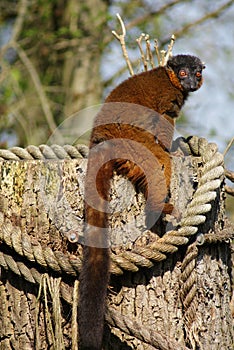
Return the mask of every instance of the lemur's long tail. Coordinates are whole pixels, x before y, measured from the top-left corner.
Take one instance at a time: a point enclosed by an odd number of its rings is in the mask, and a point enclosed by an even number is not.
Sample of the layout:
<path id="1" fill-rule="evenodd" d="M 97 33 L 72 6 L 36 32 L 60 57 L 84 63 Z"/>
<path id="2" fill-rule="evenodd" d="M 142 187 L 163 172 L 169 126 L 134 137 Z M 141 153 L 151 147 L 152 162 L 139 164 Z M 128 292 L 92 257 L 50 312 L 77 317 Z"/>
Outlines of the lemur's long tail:
<path id="1" fill-rule="evenodd" d="M 83 255 L 84 262 L 82 271 L 80 277 L 80 284 L 79 291 L 80 295 L 79 308 L 79 319 L 80 349 L 85 350 L 100 350 L 102 345 L 105 304 L 106 293 L 109 277 L 109 248 L 98 248 L 85 246 L 83 250 L 84 257 Z"/>
<path id="2" fill-rule="evenodd" d="M 84 234 L 85 244 L 83 248 L 83 259 L 82 270 L 80 275 L 79 294 L 79 302 L 78 317 L 80 350 L 101 350 L 102 344 L 106 299 L 107 288 L 109 279 L 110 255 L 109 249 L 108 224 L 108 218 L 107 209 L 109 197 L 110 179 L 112 176 L 112 162 L 103 163 L 102 154 L 98 151 L 97 154 L 90 154 L 89 159 L 86 177 L 85 188 L 85 230 Z M 95 163 L 97 166 L 95 170 Z"/>

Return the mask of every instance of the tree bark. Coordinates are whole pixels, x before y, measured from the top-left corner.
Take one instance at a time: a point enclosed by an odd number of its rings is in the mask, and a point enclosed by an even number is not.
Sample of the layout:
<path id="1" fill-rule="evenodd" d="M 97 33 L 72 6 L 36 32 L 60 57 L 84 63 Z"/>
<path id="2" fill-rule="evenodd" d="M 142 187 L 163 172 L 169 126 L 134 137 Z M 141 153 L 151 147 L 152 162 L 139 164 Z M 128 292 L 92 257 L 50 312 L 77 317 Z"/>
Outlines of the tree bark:
<path id="1" fill-rule="evenodd" d="M 84 179 L 87 159 L 66 159 L 64 160 L 48 160 L 0 161 L 1 176 L 0 205 L 1 210 L 0 247 L 1 280 L 0 287 L 0 349 L 41 349 L 77 349 L 77 291 L 73 288 L 79 275 L 81 246 L 75 240 L 82 241 Z M 112 265 L 112 275 L 108 292 L 108 311 L 105 332 L 104 349 L 174 349 L 173 344 L 179 349 L 231 349 L 233 345 L 233 333 L 230 307 L 231 291 L 231 271 L 230 242 L 226 240 L 213 244 L 204 243 L 202 234 L 211 233 L 211 238 L 225 228 L 225 217 L 223 192 L 222 188 L 217 191 L 217 198 L 212 203 L 212 210 L 207 215 L 206 223 L 199 225 L 199 232 L 191 238 L 188 244 L 179 248 L 177 252 L 168 256 L 166 260 L 155 263 L 151 259 L 151 267 L 138 268 L 136 272 L 124 271 L 122 275 L 115 275 L 121 271 L 119 263 Z M 130 184 L 122 178 L 114 177 L 112 189 L 112 206 L 118 208 L 119 199 L 124 192 L 121 212 L 112 216 L 111 222 L 112 232 L 118 233 L 112 238 L 113 252 L 117 258 L 123 249 L 123 243 L 129 252 L 136 247 L 141 248 L 158 239 L 168 230 L 173 229 L 173 223 L 170 217 L 160 221 L 154 232 L 144 231 L 144 200 L 142 194 L 137 194 Z M 174 170 L 171 186 L 172 201 L 182 216 L 193 195 L 195 183 L 199 177 L 200 157 L 173 157 Z M 116 311 L 127 322 L 132 322 L 132 328 L 114 324 L 110 319 Z M 148 341 L 146 335 L 143 342 L 135 332 L 146 333 L 150 330 L 151 337 Z M 153 346 L 154 336 L 159 336 L 161 343 Z M 192 278 L 193 284 L 186 290 L 185 285 Z M 186 275 L 189 265 L 191 271 Z"/>

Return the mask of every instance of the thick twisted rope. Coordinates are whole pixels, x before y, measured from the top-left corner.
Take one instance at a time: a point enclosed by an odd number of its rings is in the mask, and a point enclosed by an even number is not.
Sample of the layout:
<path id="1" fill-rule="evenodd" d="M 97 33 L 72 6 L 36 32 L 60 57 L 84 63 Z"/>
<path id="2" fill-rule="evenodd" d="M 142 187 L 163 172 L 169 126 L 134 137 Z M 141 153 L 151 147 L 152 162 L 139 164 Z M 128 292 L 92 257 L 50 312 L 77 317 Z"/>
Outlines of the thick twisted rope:
<path id="1" fill-rule="evenodd" d="M 54 251 L 49 247 L 42 247 L 39 242 L 32 244 L 30 236 L 25 233 L 18 227 L 13 225 L 9 219 L 5 219 L 3 214 L 0 212 L 0 240 L 3 242 L 20 256 L 33 263 L 35 263 L 45 269 L 49 269 L 59 274 L 64 273 L 74 276 L 78 276 L 82 263 L 80 258 L 66 255 L 59 251 Z M 10 258 L 10 255 L 1 253 L 0 262 L 0 266 L 9 268 L 18 275 L 22 275 L 26 280 L 33 283 L 38 282 L 38 276 L 30 275 L 30 271 L 26 266 L 22 267 L 23 266 L 21 262 L 17 262 Z"/>
<path id="2" fill-rule="evenodd" d="M 146 344 L 153 346 L 157 349 L 164 350 L 189 350 L 188 348 L 175 341 L 174 339 L 170 338 L 161 332 L 155 332 L 155 330 L 151 329 L 140 323 L 136 320 L 123 315 L 115 310 L 109 309 L 107 312 L 105 317 L 109 325 L 119 329 L 125 333 L 129 335 L 133 336 Z"/>
<path id="3" fill-rule="evenodd" d="M 206 218 L 205 214 L 211 210 L 211 203 L 216 197 L 216 191 L 220 186 L 223 173 L 223 157 L 217 150 L 216 145 L 210 144 L 204 139 L 192 138 L 183 148 L 189 147 L 190 153 L 200 156 L 203 164 L 197 188 L 191 201 L 188 205 L 184 215 L 176 230 L 167 232 L 162 238 L 144 248 L 138 247 L 130 251 L 124 251 L 119 254 L 112 253 L 112 273 L 117 274 L 122 274 L 124 270 L 136 271 L 141 267 L 151 267 L 155 261 L 161 261 L 166 259 L 168 255 L 177 252 L 180 246 L 188 244 L 190 237 L 195 236 L 198 230 L 197 226 L 205 222 Z M 76 277 L 81 267 L 81 257 L 71 258 L 61 252 L 55 252 L 49 248 L 43 249 L 39 243 L 35 246 L 31 244 L 30 236 L 24 233 L 1 215 L 0 220 L 0 240 L 13 250 L 21 257 L 46 269 L 50 269 L 59 273 L 65 273 Z M 204 243 L 209 244 L 225 241 L 231 237 L 229 229 L 215 235 L 208 234 L 197 236 L 197 241 L 189 246 L 182 267 L 181 281 L 182 279 L 181 297 L 185 310 L 185 324 L 194 322 L 196 287 L 196 279 L 195 268 L 198 251 L 197 246 Z M 87 157 L 87 147 L 79 146 L 75 147 L 67 145 L 63 147 L 55 145 L 51 146 L 43 145 L 38 147 L 30 146 L 25 149 L 15 147 L 9 150 L 0 150 L 0 160 L 41 159 L 67 159 Z M 166 339 L 160 334 L 153 334 L 151 330 L 147 329 L 136 322 L 116 313 L 111 309 L 107 315 L 107 319 L 110 324 L 146 343 L 161 349 L 179 349 L 188 350 L 172 340 Z M 41 280 L 41 273 L 35 268 L 26 266 L 24 262 L 19 259 L 14 259 L 8 251 L 1 251 L 0 256 L 0 266 L 7 270 L 9 269 L 29 282 L 39 284 Z M 66 301 L 71 302 L 71 293 L 63 282 L 60 289 L 61 295 Z"/>
<path id="4" fill-rule="evenodd" d="M 197 259 L 199 251 L 199 246 L 206 244 L 216 243 L 221 241 L 225 241 L 225 237 L 228 237 L 230 243 L 230 227 L 226 232 L 222 231 L 214 234 L 197 234 L 196 241 L 188 246 L 181 268 L 181 275 L 180 279 L 181 283 L 180 296 L 183 306 L 183 315 L 186 339 L 188 339 L 193 349 L 197 348 L 198 342 L 197 335 L 201 328 L 202 322 L 201 318 L 197 312 L 199 301 L 197 292 L 198 290 L 197 282 L 198 278 L 196 269 Z M 202 156 L 203 167 L 198 189 L 195 193 L 194 197 L 195 199 L 198 193 L 198 198 L 206 184 L 215 183 L 216 179 L 216 174 L 218 173 L 216 165 L 216 157 L 212 156 L 216 153 L 217 148 L 216 145 L 208 144 L 206 140 L 202 139 L 192 138 L 188 144 L 195 155 L 199 155 Z M 224 177 L 221 171 L 220 178 Z"/>
<path id="5" fill-rule="evenodd" d="M 184 324 L 186 339 L 189 339 L 191 346 L 195 349 L 196 340 L 194 339 L 197 337 L 194 336 L 201 327 L 201 318 L 197 313 L 198 303 L 198 299 L 197 290 L 198 292 L 197 280 L 198 278 L 196 268 L 198 253 L 199 252 L 198 247 L 200 244 L 201 237 L 198 236 L 196 241 L 188 246 L 181 268 L 181 274 L 180 279 L 181 283 L 180 294 L 180 298 L 182 302 L 183 308 L 183 314 Z"/>
<path id="6" fill-rule="evenodd" d="M 216 196 L 216 190 L 221 186 L 221 179 L 224 173 L 223 162 L 223 156 L 217 152 L 217 146 L 212 143 L 208 143 L 205 139 L 193 138 L 189 141 L 189 146 L 193 154 L 200 156 L 204 165 L 201 169 L 201 176 L 199 180 L 197 188 L 190 203 L 188 205 L 182 219 L 178 225 L 177 229 L 168 232 L 162 237 L 155 242 L 150 244 L 146 247 L 133 249 L 131 252 L 125 251 L 115 256 L 112 253 L 112 259 L 114 263 L 112 266 L 112 272 L 117 273 L 121 270 L 128 269 L 132 271 L 138 271 L 138 266 L 151 267 L 152 265 L 152 261 L 162 261 L 166 259 L 168 254 L 172 254 L 178 251 L 179 247 L 188 243 L 190 238 L 196 234 L 198 230 L 198 225 L 203 224 L 206 220 L 206 215 L 211 209 L 211 202 L 215 200 Z M 142 260 L 138 257 L 143 257 L 143 262 Z"/>
<path id="7" fill-rule="evenodd" d="M 83 158 L 87 158 L 88 154 L 88 147 L 84 145 L 79 145 L 75 146 L 69 145 L 60 146 L 55 144 L 50 146 L 46 145 L 42 145 L 38 146 L 30 145 L 28 147 L 24 148 L 17 147 L 13 147 L 7 150 L 3 149 L 0 149 L 0 160 L 31 160 L 36 159 L 40 160 L 47 159 L 66 159 Z"/>
<path id="8" fill-rule="evenodd" d="M 216 198 L 216 191 L 219 187 L 221 182 L 220 178 L 223 174 L 223 158 L 221 154 L 217 152 L 217 147 L 213 144 L 209 144 L 205 139 L 191 138 L 189 146 L 194 154 L 200 155 L 205 163 L 202 170 L 202 174 L 192 200 L 188 205 L 182 220 L 179 224 L 177 230 L 169 231 L 160 239 L 146 247 L 138 247 L 130 251 L 124 251 L 118 255 L 114 253 L 111 254 L 112 261 L 111 272 L 115 274 L 122 274 L 124 270 L 133 271 L 138 271 L 140 267 L 152 267 L 153 262 L 165 260 L 169 254 L 175 253 L 181 245 L 186 245 L 190 237 L 195 235 L 198 229 L 197 225 L 205 222 L 206 218 L 204 214 L 210 211 L 211 207 L 210 202 Z M 60 252 L 54 252 L 49 248 L 44 249 L 39 245 L 33 246 L 30 241 L 30 237 L 21 232 L 20 228 L 13 226 L 9 220 L 6 224 L 4 219 L 0 231 L 0 239 L 13 249 L 20 255 L 44 267 L 48 267 L 58 273 L 64 272 L 68 274 L 75 275 L 79 272 L 81 264 L 81 258 L 79 257 L 70 259 L 64 254 Z M 73 158 L 82 156 L 77 150 L 87 151 L 86 146 L 79 146 L 75 147 L 65 146 L 63 147 L 54 145 L 52 148 L 48 146 L 43 145 L 38 147 L 30 146 L 26 149 L 26 153 L 18 147 L 10 150 L 10 154 L 6 152 L 0 152 L 0 156 L 6 159 L 17 157 L 21 159 L 29 159 L 29 153 L 35 159 L 40 159 L 46 155 L 49 159 L 53 159 L 57 155 L 61 160 L 63 152 L 61 149 L 66 149 L 66 158 L 68 154 Z M 36 150 L 33 154 L 32 150 Z"/>

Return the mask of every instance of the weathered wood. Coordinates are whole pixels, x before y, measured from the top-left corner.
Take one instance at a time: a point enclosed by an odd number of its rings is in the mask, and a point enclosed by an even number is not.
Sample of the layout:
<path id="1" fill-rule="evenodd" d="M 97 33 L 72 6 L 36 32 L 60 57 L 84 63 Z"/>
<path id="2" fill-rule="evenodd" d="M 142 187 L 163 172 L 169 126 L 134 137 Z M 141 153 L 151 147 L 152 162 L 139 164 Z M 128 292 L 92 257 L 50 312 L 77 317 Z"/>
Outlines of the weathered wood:
<path id="1" fill-rule="evenodd" d="M 189 248 L 184 247 L 164 261 L 149 268 L 139 269 L 137 273 L 127 272 L 122 276 L 112 276 L 108 296 L 108 306 L 140 324 L 167 337 L 169 350 L 170 338 L 189 348 L 210 350 L 223 349 L 231 349 L 233 344 L 233 334 L 230 307 L 231 290 L 230 273 L 231 269 L 230 246 L 228 242 L 210 246 L 197 245 L 198 255 L 195 261 L 195 273 L 197 285 L 195 296 L 190 305 L 191 309 L 186 306 L 181 293 L 183 285 L 181 277 L 185 257 Z M 79 232 L 82 241 L 84 179 L 86 164 L 86 159 L 56 161 L 0 161 L 0 207 L 3 215 L 14 227 L 18 227 L 29 237 L 34 247 L 41 246 L 44 251 L 51 249 L 58 254 L 62 253 L 70 259 L 75 258 L 80 251 L 80 245 L 72 244 L 68 239 L 73 232 Z M 77 344 L 72 339 L 72 329 L 76 329 L 76 319 L 72 321 L 72 307 L 70 303 L 73 297 L 72 290 L 76 275 L 65 274 L 63 270 L 55 272 L 51 267 L 40 265 L 16 253 L 17 240 L 11 247 L 2 239 L 0 246 L 1 279 L 0 290 L 0 349 L 49 349 L 54 344 L 54 349 L 77 349 Z M 162 234 L 165 229 L 171 229 L 172 224 L 162 221 L 156 233 L 144 232 L 144 200 L 142 194 L 136 194 L 131 185 L 121 178 L 113 180 L 112 207 L 118 208 L 120 195 L 124 192 L 124 198 L 119 211 L 111 218 L 112 234 L 117 227 L 118 236 L 112 238 L 115 251 L 121 251 L 123 243 L 130 248 L 135 244 L 143 246 Z M 174 158 L 174 172 L 171 189 L 173 201 L 178 212 L 183 213 L 194 191 L 192 179 L 198 176 L 192 168 L 190 157 L 182 158 Z M 151 346 L 116 328 L 112 328 L 107 325 L 105 333 L 105 349 L 154 349 Z M 214 232 L 224 227 L 225 219 L 223 193 L 219 191 L 217 198 L 212 205 L 212 212 L 207 214 L 207 222 L 199 227 L 199 233 Z M 2 255 L 9 262 L 9 255 L 19 264 L 24 264 L 32 271 L 37 270 L 38 274 L 48 274 L 42 280 L 40 290 L 37 282 L 31 284 L 11 270 L 10 266 L 3 262 Z M 58 313 L 58 298 L 56 294 L 56 287 L 62 277 L 62 288 L 67 294 L 66 302 L 61 298 L 61 311 Z"/>

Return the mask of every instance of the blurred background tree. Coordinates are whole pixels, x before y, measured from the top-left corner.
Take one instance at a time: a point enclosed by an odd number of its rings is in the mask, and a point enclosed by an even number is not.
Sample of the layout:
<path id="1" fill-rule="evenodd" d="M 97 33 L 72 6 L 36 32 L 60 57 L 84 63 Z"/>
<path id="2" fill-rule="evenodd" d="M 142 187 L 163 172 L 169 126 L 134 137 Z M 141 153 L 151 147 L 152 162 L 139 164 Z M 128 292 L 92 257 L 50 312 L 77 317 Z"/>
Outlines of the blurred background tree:
<path id="1" fill-rule="evenodd" d="M 101 103 L 108 92 L 118 83 L 129 76 L 124 62 L 119 44 L 110 32 L 114 29 L 118 32 L 119 24 L 116 20 L 116 12 L 120 13 L 126 25 L 127 31 L 126 41 L 135 72 L 139 72 L 143 69 L 139 62 L 139 54 L 135 40 L 143 32 L 149 33 L 152 39 L 157 38 L 162 49 L 166 47 L 173 32 L 177 37 L 174 54 L 181 52 L 198 55 L 206 62 L 205 83 L 202 89 L 195 93 L 184 109 L 179 131 L 184 136 L 196 134 L 214 141 L 224 150 L 227 143 L 234 135 L 233 111 L 234 107 L 233 84 L 233 50 L 232 43 L 234 35 L 233 17 L 234 13 L 234 1 L 222 0 L 213 1 L 205 0 L 169 0 L 165 1 L 141 0 L 134 1 L 120 0 L 49 0 L 0 0 L 0 63 L 1 67 L 0 80 L 0 139 L 1 147 L 36 145 L 47 142 L 61 124 L 68 120 L 70 116 L 88 107 Z M 232 148 L 226 156 L 227 166 L 234 167 Z M 73 130 L 79 136 L 78 127 Z"/>
<path id="2" fill-rule="evenodd" d="M 74 0 L 66 1 L 61 0 L 15 1 L 1 1 L 1 39 L 7 41 L 2 48 L 1 64 L 2 68 L 1 79 L 1 132 L 9 132 L 15 136 L 16 144 L 21 145 L 46 143 L 49 136 L 66 117 L 87 106 L 100 102 L 102 91 L 100 72 L 101 60 L 104 48 L 103 39 L 108 29 L 106 25 L 108 13 L 107 2 L 99 0 L 78 1 Z"/>

